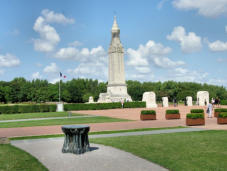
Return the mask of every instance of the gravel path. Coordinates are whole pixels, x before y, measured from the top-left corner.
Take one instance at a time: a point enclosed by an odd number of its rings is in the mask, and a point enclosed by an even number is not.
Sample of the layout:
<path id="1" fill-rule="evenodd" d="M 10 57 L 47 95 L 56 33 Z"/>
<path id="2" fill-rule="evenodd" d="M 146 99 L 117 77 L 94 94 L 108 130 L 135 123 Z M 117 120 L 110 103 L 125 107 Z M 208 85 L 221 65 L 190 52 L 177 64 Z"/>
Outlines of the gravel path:
<path id="1" fill-rule="evenodd" d="M 65 170 L 69 171 L 73 170 L 82 171 L 91 171 L 89 170 L 98 171 L 116 171 L 114 170 L 123 171 L 161 171 L 168 170 L 158 165 L 138 157 L 126 152 L 110 147 L 102 145 L 96 144 L 91 144 L 91 151 L 81 155 L 76 155 L 68 153 L 64 155 L 61 151 L 63 144 L 65 138 L 60 138 L 35 139 L 29 140 L 25 140 L 11 141 L 11 144 L 24 150 L 28 152 L 34 156 L 38 159 L 51 171 Z M 134 132 L 130 132 L 110 134 L 94 135 L 89 136 L 89 138 L 97 138 L 122 136 L 126 136 L 145 135 L 152 134 L 169 133 L 182 132 L 201 131 L 205 129 L 197 128 L 181 128 L 179 129 L 171 129 L 148 131 Z"/>
<path id="2" fill-rule="evenodd" d="M 133 155 L 130 153 L 126 152 L 110 147 L 102 145 L 96 144 L 90 144 L 92 151 L 85 153 L 81 155 L 76 155 L 69 153 L 62 153 L 61 151 L 63 144 L 63 138 L 54 139 L 38 140 L 28 141 L 30 140 L 22 141 L 13 141 L 12 144 L 28 152 L 32 155 L 36 157 L 40 161 L 51 171 L 92 171 L 124 171 L 166 171 L 167 169 L 146 160 Z"/>

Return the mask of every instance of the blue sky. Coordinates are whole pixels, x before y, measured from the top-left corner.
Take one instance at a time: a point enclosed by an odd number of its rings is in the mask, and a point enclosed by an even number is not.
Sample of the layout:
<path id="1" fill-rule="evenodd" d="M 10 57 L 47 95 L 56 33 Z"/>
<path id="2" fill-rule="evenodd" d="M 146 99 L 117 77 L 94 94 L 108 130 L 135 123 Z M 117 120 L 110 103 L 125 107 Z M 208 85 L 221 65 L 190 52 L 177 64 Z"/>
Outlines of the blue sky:
<path id="1" fill-rule="evenodd" d="M 227 9 L 227 0 L 145 0 L 141 1 L 137 0 L 132 1 L 126 0 L 122 1 L 118 0 L 112 1 L 96 0 L 69 0 L 65 1 L 61 0 L 41 0 L 37 1 L 21 0 L 2 0 L 0 7 L 0 80 L 9 81 L 16 77 L 24 77 L 30 80 L 38 78 L 42 79 L 46 79 L 51 82 L 57 82 L 60 70 L 66 77 L 65 81 L 75 78 L 90 78 L 97 79 L 101 81 L 107 81 L 108 65 L 108 49 L 111 38 L 111 29 L 113 22 L 113 16 L 117 15 L 117 21 L 121 31 L 121 41 L 124 47 L 125 55 L 125 71 L 127 80 L 150 81 L 164 81 L 168 80 L 183 81 L 192 81 L 196 82 L 227 86 Z"/>

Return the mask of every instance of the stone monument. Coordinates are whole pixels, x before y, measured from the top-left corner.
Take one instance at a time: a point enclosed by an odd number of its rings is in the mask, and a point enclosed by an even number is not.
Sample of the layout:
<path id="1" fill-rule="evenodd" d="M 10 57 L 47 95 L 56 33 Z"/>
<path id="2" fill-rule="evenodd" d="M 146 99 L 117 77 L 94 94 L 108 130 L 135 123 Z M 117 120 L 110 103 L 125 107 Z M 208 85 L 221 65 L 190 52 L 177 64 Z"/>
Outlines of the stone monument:
<path id="1" fill-rule="evenodd" d="M 163 106 L 164 107 L 168 107 L 168 97 L 162 97 L 163 104 L 162 102 Z"/>
<path id="2" fill-rule="evenodd" d="M 186 99 L 187 106 L 192 106 L 192 97 L 191 96 L 187 96 Z"/>
<path id="3" fill-rule="evenodd" d="M 131 97 L 128 95 L 127 90 L 127 86 L 125 81 L 124 62 L 124 50 L 120 40 L 120 30 L 117 23 L 116 18 L 117 17 L 114 17 L 114 21 L 111 32 L 112 32 L 112 37 L 110 45 L 108 52 L 109 58 L 108 82 L 107 89 L 107 93 L 101 93 L 99 96 L 98 102 L 120 102 L 123 100 L 128 101 L 132 101 Z"/>
<path id="4" fill-rule="evenodd" d="M 90 96 L 89 99 L 89 103 L 94 103 L 94 101 L 93 96 Z"/>
<path id="5" fill-rule="evenodd" d="M 157 107 L 156 100 L 156 96 L 154 92 L 144 92 L 143 95 L 142 101 L 145 101 L 146 103 L 146 108 L 156 108 Z"/>
<path id="6" fill-rule="evenodd" d="M 55 111 L 59 112 L 63 112 L 64 110 L 64 108 L 63 103 L 58 103 L 57 106 L 57 110 Z"/>
<path id="7" fill-rule="evenodd" d="M 209 104 L 209 92 L 207 91 L 198 91 L 197 94 L 197 102 L 199 106 L 204 106 Z"/>

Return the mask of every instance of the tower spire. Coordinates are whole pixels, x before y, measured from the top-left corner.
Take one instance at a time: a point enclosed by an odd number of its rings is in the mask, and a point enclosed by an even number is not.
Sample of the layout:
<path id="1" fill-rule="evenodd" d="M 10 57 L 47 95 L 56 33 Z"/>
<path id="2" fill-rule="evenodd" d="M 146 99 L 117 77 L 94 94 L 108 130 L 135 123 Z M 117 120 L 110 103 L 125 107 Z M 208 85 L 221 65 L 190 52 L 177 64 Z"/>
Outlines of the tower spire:
<path id="1" fill-rule="evenodd" d="M 114 16 L 114 20 L 112 28 L 112 32 L 118 32 L 120 30 L 118 26 L 116 16 Z"/>

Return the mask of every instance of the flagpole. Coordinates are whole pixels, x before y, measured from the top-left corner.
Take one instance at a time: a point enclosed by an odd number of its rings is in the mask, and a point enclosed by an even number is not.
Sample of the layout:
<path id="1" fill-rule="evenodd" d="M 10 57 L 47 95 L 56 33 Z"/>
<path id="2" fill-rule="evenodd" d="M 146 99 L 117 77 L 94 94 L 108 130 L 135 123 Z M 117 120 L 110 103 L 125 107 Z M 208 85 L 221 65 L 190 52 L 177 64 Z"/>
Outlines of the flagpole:
<path id="1" fill-rule="evenodd" d="M 59 81 L 59 104 L 60 102 L 60 86 L 61 76 L 58 78 L 60 78 Z"/>

